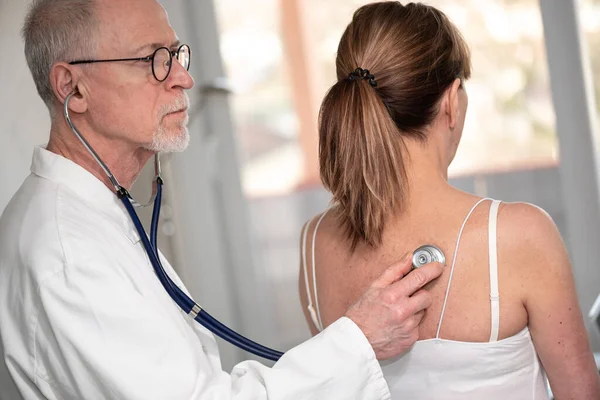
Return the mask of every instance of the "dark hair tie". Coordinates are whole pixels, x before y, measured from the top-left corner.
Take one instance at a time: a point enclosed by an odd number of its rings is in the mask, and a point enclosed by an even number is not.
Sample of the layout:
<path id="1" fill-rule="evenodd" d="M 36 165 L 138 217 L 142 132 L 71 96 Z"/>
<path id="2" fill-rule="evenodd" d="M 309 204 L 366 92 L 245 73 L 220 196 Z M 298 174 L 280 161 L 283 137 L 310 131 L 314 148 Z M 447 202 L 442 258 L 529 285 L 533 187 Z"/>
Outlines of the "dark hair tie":
<path id="1" fill-rule="evenodd" d="M 377 87 L 377 83 L 373 74 L 370 73 L 368 69 L 363 69 L 359 67 L 360 68 L 357 68 L 352 72 L 348 75 L 348 80 L 352 81 L 360 79 L 364 79 L 368 80 L 370 85 L 373 87 Z"/>

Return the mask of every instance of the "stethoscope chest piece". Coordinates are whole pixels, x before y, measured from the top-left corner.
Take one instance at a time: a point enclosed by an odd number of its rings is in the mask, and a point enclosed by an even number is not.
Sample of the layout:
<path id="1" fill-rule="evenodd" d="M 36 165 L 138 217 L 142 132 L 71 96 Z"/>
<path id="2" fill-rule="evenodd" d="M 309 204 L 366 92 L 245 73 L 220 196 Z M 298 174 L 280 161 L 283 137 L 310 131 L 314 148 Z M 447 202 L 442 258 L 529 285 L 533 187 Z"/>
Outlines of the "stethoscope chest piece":
<path id="1" fill-rule="evenodd" d="M 442 251 L 438 247 L 431 245 L 424 245 L 414 250 L 412 258 L 412 262 L 413 268 L 418 268 L 422 266 L 431 262 L 439 262 L 445 266 L 445 257 Z"/>

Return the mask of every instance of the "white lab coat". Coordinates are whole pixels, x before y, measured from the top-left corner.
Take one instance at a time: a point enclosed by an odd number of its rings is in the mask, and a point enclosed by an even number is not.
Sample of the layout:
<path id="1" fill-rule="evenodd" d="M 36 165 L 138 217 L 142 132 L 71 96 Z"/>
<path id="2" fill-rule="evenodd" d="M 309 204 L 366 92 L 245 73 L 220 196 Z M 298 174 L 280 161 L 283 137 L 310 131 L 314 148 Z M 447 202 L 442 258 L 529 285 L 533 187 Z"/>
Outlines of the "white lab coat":
<path id="1" fill-rule="evenodd" d="M 253 361 L 238 364 L 230 375 L 222 371 L 216 342 L 212 334 L 184 314 L 165 292 L 154 274 L 134 227 L 120 201 L 105 185 L 81 167 L 38 146 L 34 151 L 31 173 L 0 217 L 0 334 L 5 365 L 24 399 L 262 399 L 279 400 L 316 399 L 390 399 L 389 391 L 373 351 L 363 334 L 351 320 L 343 317 L 319 335 L 289 351 L 271 369 Z M 176 283 L 184 287 L 167 261 L 163 260 L 165 269 Z"/>

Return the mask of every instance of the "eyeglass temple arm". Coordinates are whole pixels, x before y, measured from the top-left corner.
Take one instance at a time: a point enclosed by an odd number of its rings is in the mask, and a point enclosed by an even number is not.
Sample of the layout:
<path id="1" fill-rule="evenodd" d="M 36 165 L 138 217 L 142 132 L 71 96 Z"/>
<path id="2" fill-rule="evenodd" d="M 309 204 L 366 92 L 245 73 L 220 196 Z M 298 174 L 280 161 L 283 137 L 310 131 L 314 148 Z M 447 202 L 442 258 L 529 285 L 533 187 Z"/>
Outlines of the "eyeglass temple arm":
<path id="1" fill-rule="evenodd" d="M 80 64 L 91 63 L 112 62 L 125 61 L 149 61 L 151 60 L 153 56 L 148 56 L 144 57 L 134 58 L 112 59 L 92 60 L 80 60 L 69 62 L 70 65 Z"/>

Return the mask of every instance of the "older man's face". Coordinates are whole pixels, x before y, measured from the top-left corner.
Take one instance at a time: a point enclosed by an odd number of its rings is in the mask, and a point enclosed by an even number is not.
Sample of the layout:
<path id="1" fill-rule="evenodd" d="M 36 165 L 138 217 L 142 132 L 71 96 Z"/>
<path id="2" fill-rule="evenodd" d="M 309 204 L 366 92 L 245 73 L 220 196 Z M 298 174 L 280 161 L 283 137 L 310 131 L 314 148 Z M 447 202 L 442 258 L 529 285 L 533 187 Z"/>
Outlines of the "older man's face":
<path id="1" fill-rule="evenodd" d="M 189 103 L 185 90 L 193 87 L 193 79 L 174 58 L 168 78 L 163 82 L 158 82 L 153 76 L 151 64 L 141 61 L 94 64 L 89 71 L 89 121 L 94 131 L 110 141 L 121 141 L 134 149 L 145 148 L 154 151 L 181 151 L 187 146 L 189 139 L 187 128 L 187 110 Z M 156 48 L 164 46 L 176 51 L 179 46 L 178 38 L 170 25 L 165 12 L 155 0 L 99 0 L 98 13 L 100 20 L 99 47 L 96 58 L 125 58 L 142 57 L 152 54 Z"/>

